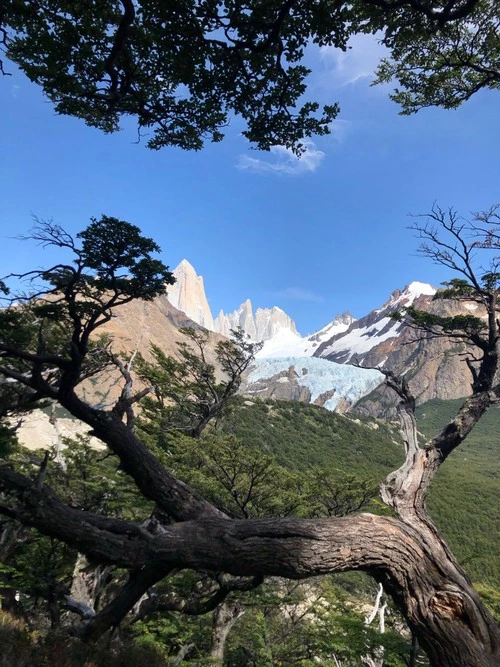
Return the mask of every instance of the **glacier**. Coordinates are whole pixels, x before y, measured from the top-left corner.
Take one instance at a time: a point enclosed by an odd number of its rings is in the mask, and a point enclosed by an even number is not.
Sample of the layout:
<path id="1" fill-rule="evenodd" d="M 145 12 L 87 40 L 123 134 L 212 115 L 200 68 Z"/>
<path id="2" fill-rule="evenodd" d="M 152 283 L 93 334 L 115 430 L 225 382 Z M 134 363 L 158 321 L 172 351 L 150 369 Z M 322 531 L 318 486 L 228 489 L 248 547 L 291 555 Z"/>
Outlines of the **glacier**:
<path id="1" fill-rule="evenodd" d="M 246 383 L 251 384 L 274 376 L 293 367 L 298 375 L 297 381 L 299 385 L 307 387 L 311 394 L 311 402 L 315 401 L 321 395 L 334 389 L 336 393 L 324 403 L 324 407 L 333 412 L 341 399 L 347 399 L 352 405 L 369 393 L 384 381 L 384 375 L 375 369 L 365 369 L 333 362 L 320 358 L 287 356 L 289 357 L 256 359 L 246 379 Z"/>

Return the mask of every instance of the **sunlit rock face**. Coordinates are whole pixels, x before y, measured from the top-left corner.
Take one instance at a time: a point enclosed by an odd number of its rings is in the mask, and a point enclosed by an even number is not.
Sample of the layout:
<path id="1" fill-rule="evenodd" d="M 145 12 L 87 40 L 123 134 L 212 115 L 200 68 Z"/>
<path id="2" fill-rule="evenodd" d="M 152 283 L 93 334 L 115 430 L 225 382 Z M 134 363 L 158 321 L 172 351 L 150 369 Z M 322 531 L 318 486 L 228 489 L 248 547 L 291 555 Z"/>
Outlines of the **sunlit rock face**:
<path id="1" fill-rule="evenodd" d="M 215 331 L 214 322 L 205 292 L 203 277 L 197 275 L 196 270 L 185 258 L 176 268 L 173 272 L 177 282 L 172 286 L 168 286 L 167 296 L 170 303 L 177 309 L 185 313 L 191 320 L 212 331 Z"/>
<path id="2" fill-rule="evenodd" d="M 464 352 L 455 342 L 445 338 L 434 338 L 419 333 L 390 317 L 391 313 L 411 304 L 419 309 L 447 316 L 456 315 L 477 307 L 473 304 L 462 304 L 447 300 L 433 300 L 436 289 L 425 283 L 414 282 L 402 290 L 394 291 L 386 303 L 355 322 L 344 331 L 323 342 L 314 354 L 319 357 L 342 364 L 356 364 L 366 368 L 372 367 L 388 369 L 400 375 L 405 374 L 409 381 L 410 387 L 419 404 L 434 398 L 451 399 L 470 395 L 471 376 L 460 352 Z M 356 407 L 356 411 L 373 416 L 395 416 L 396 397 L 382 385 Z"/>
<path id="3" fill-rule="evenodd" d="M 279 332 L 285 330 L 298 335 L 294 321 L 280 308 L 275 306 L 271 308 L 259 308 L 254 312 L 251 302 L 248 298 L 234 312 L 226 314 L 221 310 L 218 316 L 214 319 L 206 296 L 203 277 L 198 275 L 195 269 L 185 258 L 173 272 L 176 282 L 173 286 L 169 286 L 167 295 L 170 303 L 177 309 L 183 312 L 192 320 L 202 326 L 225 336 L 229 336 L 232 330 L 241 328 L 247 335 L 251 341 L 258 342 L 269 340 Z"/>
<path id="4" fill-rule="evenodd" d="M 276 306 L 269 308 L 258 308 L 254 314 L 251 302 L 248 298 L 240 307 L 231 313 L 226 314 L 221 310 L 215 321 L 215 331 L 228 336 L 231 330 L 241 328 L 249 337 L 252 341 L 259 342 L 270 340 L 280 332 L 285 331 L 298 336 L 294 321 L 280 308 Z"/>

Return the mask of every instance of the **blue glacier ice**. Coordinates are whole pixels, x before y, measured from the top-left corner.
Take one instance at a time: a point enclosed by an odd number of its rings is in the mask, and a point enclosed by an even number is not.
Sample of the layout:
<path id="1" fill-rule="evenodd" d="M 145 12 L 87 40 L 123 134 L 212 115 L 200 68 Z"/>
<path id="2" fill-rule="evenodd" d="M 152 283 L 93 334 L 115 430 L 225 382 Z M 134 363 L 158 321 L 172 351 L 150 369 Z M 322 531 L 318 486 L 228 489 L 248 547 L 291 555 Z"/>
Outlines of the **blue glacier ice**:
<path id="1" fill-rule="evenodd" d="M 335 389 L 335 395 L 324 403 L 324 407 L 329 410 L 334 411 L 341 398 L 344 398 L 353 404 L 369 393 L 384 381 L 384 376 L 379 371 L 372 369 L 365 369 L 353 366 L 335 363 L 322 358 L 310 357 L 283 357 L 279 358 L 272 358 L 256 359 L 246 381 L 252 383 L 271 377 L 293 366 L 298 376 L 297 380 L 300 385 L 308 388 L 311 393 L 311 402 L 324 393 Z M 302 369 L 308 370 L 305 374 Z"/>

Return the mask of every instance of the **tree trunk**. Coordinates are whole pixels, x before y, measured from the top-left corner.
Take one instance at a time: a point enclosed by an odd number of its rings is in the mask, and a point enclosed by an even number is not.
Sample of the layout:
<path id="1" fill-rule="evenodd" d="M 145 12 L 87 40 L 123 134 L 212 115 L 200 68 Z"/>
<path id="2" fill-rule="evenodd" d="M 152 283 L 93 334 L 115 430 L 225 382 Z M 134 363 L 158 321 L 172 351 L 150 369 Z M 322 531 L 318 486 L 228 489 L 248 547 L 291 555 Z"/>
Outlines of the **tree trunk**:
<path id="1" fill-rule="evenodd" d="M 500 664 L 500 636 L 494 621 L 479 599 L 470 582 L 459 567 L 449 559 L 443 559 L 425 545 L 428 555 L 425 568 L 411 568 L 405 575 L 406 581 L 404 587 L 398 590 L 386 580 L 384 585 L 405 615 L 411 630 L 417 637 L 420 645 L 426 652 L 433 667 L 493 667 Z"/>
<path id="2" fill-rule="evenodd" d="M 222 667 L 224 662 L 224 655 L 226 642 L 230 631 L 235 624 L 245 613 L 241 605 L 234 603 L 227 603 L 225 602 L 218 606 L 214 613 L 213 620 L 213 624 L 212 643 L 209 657 L 214 667 Z"/>

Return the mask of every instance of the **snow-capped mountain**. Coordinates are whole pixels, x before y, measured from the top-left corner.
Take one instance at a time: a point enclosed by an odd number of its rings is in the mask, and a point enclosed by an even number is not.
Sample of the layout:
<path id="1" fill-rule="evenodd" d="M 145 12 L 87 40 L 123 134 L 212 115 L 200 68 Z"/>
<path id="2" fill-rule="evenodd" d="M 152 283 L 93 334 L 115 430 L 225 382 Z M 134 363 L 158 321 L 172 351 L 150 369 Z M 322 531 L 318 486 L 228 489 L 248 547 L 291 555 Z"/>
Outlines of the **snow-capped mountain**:
<path id="1" fill-rule="evenodd" d="M 256 356 L 259 359 L 263 359 L 281 357 L 306 357 L 314 355 L 315 351 L 326 341 L 330 340 L 334 336 L 346 331 L 355 320 L 350 313 L 346 312 L 337 316 L 327 325 L 315 333 L 304 337 L 300 336 L 297 332 L 290 329 L 284 328 L 278 331 L 272 338 L 265 341 L 263 346 Z"/>
<path id="2" fill-rule="evenodd" d="M 395 405 L 394 397 L 381 388 L 374 389 L 381 376 L 363 373 L 369 369 L 386 367 L 400 374 L 407 374 L 413 392 L 420 403 L 435 397 L 457 398 L 468 394 L 470 383 L 469 372 L 449 340 L 422 338 L 417 341 L 413 330 L 390 317 L 393 312 L 410 305 L 439 314 L 453 315 L 460 313 L 460 306 L 455 302 L 431 300 L 437 290 L 426 283 L 414 282 L 403 289 L 394 291 L 383 305 L 356 321 L 347 311 L 313 334 L 303 337 L 299 335 L 292 319 L 280 307 L 254 309 L 248 298 L 233 313 L 220 312 L 217 318 L 213 319 L 204 288 L 203 279 L 187 261 L 183 260 L 174 272 L 178 282 L 168 289 L 168 298 L 171 304 L 202 326 L 223 335 L 229 335 L 231 329 L 241 327 L 253 341 L 265 341 L 245 386 L 252 394 L 318 402 L 331 409 L 346 410 L 357 400 L 362 399 L 362 411 L 380 416 L 380 404 L 386 404 L 388 415 Z M 341 369 L 337 367 L 352 364 L 366 367 L 362 369 Z M 312 357 L 319 361 L 308 364 L 305 360 Z M 362 398 L 372 391 L 374 398 Z"/>
<path id="3" fill-rule="evenodd" d="M 405 374 L 418 403 L 423 403 L 433 398 L 451 399 L 464 397 L 470 393 L 471 376 L 462 356 L 464 348 L 448 338 L 437 338 L 417 333 L 412 329 L 389 317 L 391 313 L 409 305 L 443 316 L 455 316 L 477 306 L 448 300 L 432 300 L 436 290 L 429 284 L 414 282 L 402 290 L 396 290 L 382 306 L 356 321 L 345 331 L 324 342 L 315 352 L 315 356 L 343 364 L 355 363 L 368 368 L 387 368 L 400 375 Z M 394 406 L 398 403 L 395 394 L 382 385 L 368 398 L 363 398 L 361 405 L 356 406 L 356 411 L 366 414 L 381 416 L 394 415 Z"/>
<path id="4" fill-rule="evenodd" d="M 323 338 L 322 345 L 313 353 L 317 356 L 341 363 L 349 363 L 356 362 L 367 366 L 372 365 L 383 366 L 388 357 L 382 358 L 391 346 L 387 342 L 392 340 L 396 344 L 404 325 L 392 319 L 390 315 L 401 308 L 412 305 L 423 297 L 431 297 L 436 293 L 436 289 L 427 283 L 413 282 L 402 290 L 397 290 L 392 293 L 388 301 L 379 308 L 358 320 L 353 322 L 341 332 L 332 332 L 333 334 L 329 339 Z M 371 351 L 384 348 L 384 355 L 377 357 L 377 363 L 363 363 Z"/>
<path id="5" fill-rule="evenodd" d="M 332 364 L 331 389 L 326 394 L 329 398 L 324 404 L 337 410 L 350 409 L 354 395 L 361 400 L 355 410 L 369 415 L 384 416 L 394 415 L 397 397 L 382 384 L 375 389 L 370 376 L 350 375 L 347 381 L 353 383 L 343 400 L 329 401 L 333 396 L 338 397 L 347 391 L 348 384 L 340 384 L 333 369 L 338 365 L 359 365 L 366 371 L 377 368 L 387 368 L 399 374 L 406 374 L 411 388 L 419 404 L 436 397 L 447 399 L 463 397 L 470 392 L 470 374 L 455 343 L 445 338 L 433 338 L 416 334 L 414 330 L 391 318 L 391 314 L 406 306 L 414 305 L 418 308 L 441 315 L 456 315 L 463 311 L 463 305 L 451 301 L 433 300 L 436 289 L 425 283 L 414 282 L 403 289 L 394 291 L 385 303 L 365 316 L 338 329 L 334 325 L 317 333 L 317 337 L 321 342 L 312 352 L 315 358 L 323 359 Z M 302 376 L 303 359 L 299 356 L 312 353 L 307 340 L 283 334 L 265 343 L 252 374 L 253 385 L 249 387 L 263 395 L 310 400 Z M 313 375 L 319 372 L 319 368 L 313 367 L 307 382 L 314 381 Z M 297 359 L 279 359 L 279 356 L 298 355 Z"/>
<path id="6" fill-rule="evenodd" d="M 258 342 L 267 341 L 283 332 L 298 336 L 294 321 L 280 308 L 276 306 L 269 308 L 257 308 L 254 315 L 251 302 L 248 298 L 240 307 L 231 313 L 226 314 L 221 310 L 215 321 L 215 331 L 224 335 L 229 336 L 231 330 L 241 328 L 245 331 L 252 341 Z"/>

